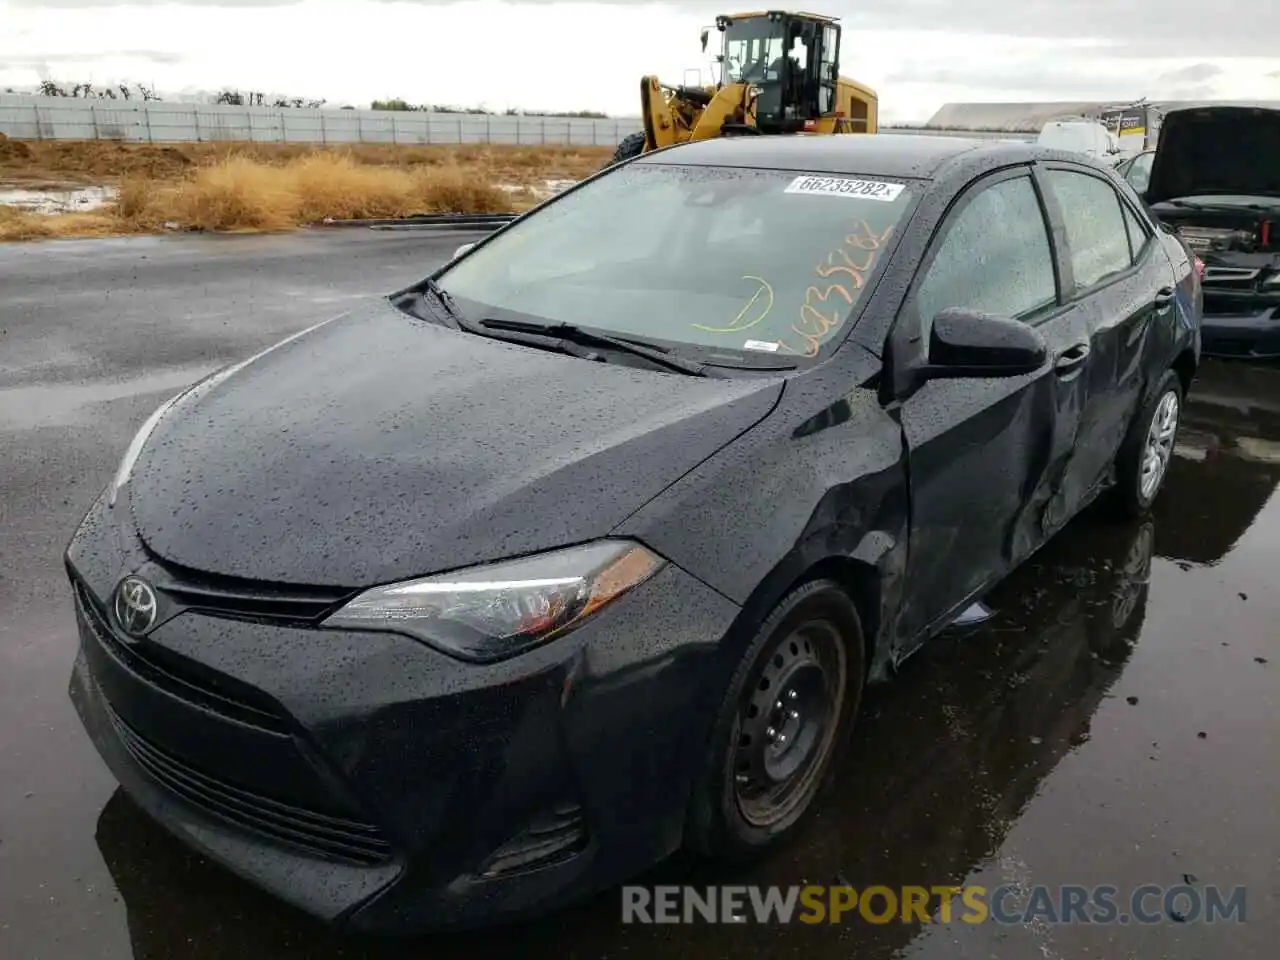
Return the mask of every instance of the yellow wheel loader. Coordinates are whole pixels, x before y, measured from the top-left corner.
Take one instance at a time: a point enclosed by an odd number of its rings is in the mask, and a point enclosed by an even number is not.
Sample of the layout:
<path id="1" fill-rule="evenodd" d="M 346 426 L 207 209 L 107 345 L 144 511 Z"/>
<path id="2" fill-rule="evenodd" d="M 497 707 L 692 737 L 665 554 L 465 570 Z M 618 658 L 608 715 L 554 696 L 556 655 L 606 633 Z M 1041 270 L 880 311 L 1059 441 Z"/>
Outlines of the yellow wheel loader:
<path id="1" fill-rule="evenodd" d="M 839 75 L 840 26 L 837 18 L 811 13 L 770 11 L 718 16 L 714 26 L 720 32 L 719 80 L 708 86 L 668 86 L 652 75 L 641 80 L 643 130 L 621 140 L 609 165 L 673 144 L 730 135 L 875 133 L 878 128 L 878 95 L 866 86 Z M 703 51 L 707 49 L 711 28 L 701 34 Z"/>

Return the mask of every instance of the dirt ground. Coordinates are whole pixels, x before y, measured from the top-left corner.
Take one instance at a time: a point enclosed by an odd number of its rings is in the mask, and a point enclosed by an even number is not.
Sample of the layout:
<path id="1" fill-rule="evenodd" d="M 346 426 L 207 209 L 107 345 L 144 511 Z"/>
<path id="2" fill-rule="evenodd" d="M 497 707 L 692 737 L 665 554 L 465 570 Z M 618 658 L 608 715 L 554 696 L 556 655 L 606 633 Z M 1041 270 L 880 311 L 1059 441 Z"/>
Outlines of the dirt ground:
<path id="1" fill-rule="evenodd" d="M 0 188 L 42 189 L 105 186 L 118 191 L 118 199 L 93 211 L 49 215 L 0 205 L 0 240 L 144 233 L 176 229 L 255 232 L 291 229 L 327 218 L 388 217 L 430 212 L 479 213 L 526 209 L 547 194 L 548 184 L 576 180 L 599 170 L 612 153 L 609 147 L 517 146 L 483 144 L 414 146 L 358 144 L 323 149 L 312 145 L 228 142 L 155 145 L 100 141 L 19 141 L 0 136 Z"/>

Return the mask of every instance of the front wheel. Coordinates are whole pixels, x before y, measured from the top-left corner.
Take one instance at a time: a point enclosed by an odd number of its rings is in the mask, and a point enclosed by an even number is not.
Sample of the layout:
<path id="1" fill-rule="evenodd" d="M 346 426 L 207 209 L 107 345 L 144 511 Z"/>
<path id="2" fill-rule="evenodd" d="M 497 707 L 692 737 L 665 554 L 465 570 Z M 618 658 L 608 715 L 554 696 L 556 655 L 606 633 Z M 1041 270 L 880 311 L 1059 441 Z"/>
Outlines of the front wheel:
<path id="1" fill-rule="evenodd" d="M 704 771 L 692 798 L 686 842 L 693 849 L 720 860 L 741 861 L 768 852 L 794 834 L 834 769 L 834 760 L 860 704 L 864 679 L 863 635 L 856 607 L 842 587 L 830 580 L 814 580 L 795 589 L 779 603 L 758 630 L 730 682 L 718 714 Z"/>
<path id="2" fill-rule="evenodd" d="M 1170 369 L 1164 373 L 1150 399 L 1137 419 L 1117 459 L 1117 481 L 1116 498 L 1121 511 L 1128 517 L 1142 516 L 1150 509 L 1164 483 L 1172 457 L 1184 398 L 1181 381 L 1176 371 Z"/>

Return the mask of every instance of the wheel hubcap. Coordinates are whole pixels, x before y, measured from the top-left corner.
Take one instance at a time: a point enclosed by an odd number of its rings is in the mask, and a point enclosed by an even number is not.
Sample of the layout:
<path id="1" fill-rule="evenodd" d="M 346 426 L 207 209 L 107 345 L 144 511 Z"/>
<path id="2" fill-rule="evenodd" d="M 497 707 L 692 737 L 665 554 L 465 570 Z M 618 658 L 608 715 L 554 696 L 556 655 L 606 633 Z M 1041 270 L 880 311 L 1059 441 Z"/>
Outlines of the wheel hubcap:
<path id="1" fill-rule="evenodd" d="M 1173 450 L 1179 415 L 1179 401 L 1176 391 L 1169 390 L 1161 399 L 1151 420 L 1143 452 L 1140 476 L 1140 491 L 1144 500 L 1150 500 L 1158 489 L 1167 469 Z"/>
<path id="2" fill-rule="evenodd" d="M 742 816 L 755 825 L 766 826 L 782 820 L 804 800 L 829 751 L 844 694 L 844 665 L 836 629 L 826 622 L 809 623 L 777 643 L 759 668 L 737 717 L 737 742 L 733 760 L 734 793 Z"/>

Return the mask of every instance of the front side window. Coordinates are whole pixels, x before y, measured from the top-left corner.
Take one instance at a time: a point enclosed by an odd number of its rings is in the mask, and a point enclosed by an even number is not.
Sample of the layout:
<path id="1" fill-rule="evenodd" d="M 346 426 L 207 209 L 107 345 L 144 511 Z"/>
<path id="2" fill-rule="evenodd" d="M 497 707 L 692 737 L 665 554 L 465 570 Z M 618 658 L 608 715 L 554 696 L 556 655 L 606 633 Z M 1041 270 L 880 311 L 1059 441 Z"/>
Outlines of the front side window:
<path id="1" fill-rule="evenodd" d="M 437 277 L 471 319 L 523 315 L 541 322 L 560 322 L 662 342 L 681 352 L 753 351 L 812 358 L 843 329 L 882 266 L 886 252 L 915 200 L 913 184 L 872 177 L 808 175 L 797 171 L 729 169 L 638 163 L 627 165 L 567 194 L 501 233 Z"/>
<path id="2" fill-rule="evenodd" d="M 1057 301 L 1051 244 L 1040 204 L 1029 176 L 1017 176 L 982 188 L 963 208 L 951 224 L 916 293 L 916 307 L 926 332 L 935 314 L 947 308 L 965 308 L 1022 320 Z"/>
<path id="3" fill-rule="evenodd" d="M 1052 169 L 1046 172 L 1049 188 L 1056 198 L 1062 214 L 1077 290 L 1088 288 L 1129 267 L 1132 261 L 1128 233 L 1118 195 L 1108 183 L 1097 177 L 1061 169 Z"/>

